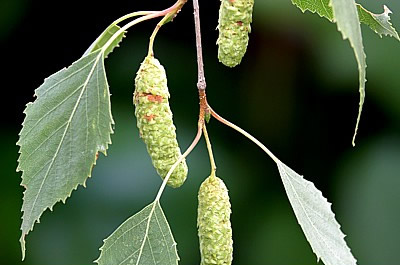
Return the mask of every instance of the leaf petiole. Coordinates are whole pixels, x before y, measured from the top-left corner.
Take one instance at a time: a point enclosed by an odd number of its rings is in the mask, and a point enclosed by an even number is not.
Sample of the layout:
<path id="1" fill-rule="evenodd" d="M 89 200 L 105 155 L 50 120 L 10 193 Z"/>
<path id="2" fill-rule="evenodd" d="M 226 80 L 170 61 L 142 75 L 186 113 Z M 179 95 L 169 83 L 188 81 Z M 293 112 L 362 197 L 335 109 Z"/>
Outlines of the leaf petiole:
<path id="1" fill-rule="evenodd" d="M 162 26 L 169 21 L 170 21 L 171 17 L 174 15 L 170 13 L 166 15 L 165 15 L 163 19 L 157 24 L 150 38 L 148 52 L 148 56 L 153 56 L 154 54 L 153 48 L 154 42 L 154 40 L 158 32 L 161 27 Z"/>
<path id="2" fill-rule="evenodd" d="M 161 11 L 137 11 L 125 15 L 114 21 L 110 26 L 112 26 L 116 25 L 125 20 L 133 17 L 140 16 L 144 16 L 156 13 Z"/>
<path id="3" fill-rule="evenodd" d="M 131 27 L 139 23 L 156 17 L 161 16 L 159 11 L 158 13 L 154 13 L 147 15 L 143 16 L 132 21 L 128 23 L 122 27 L 115 33 L 113 35 L 102 48 L 101 54 L 102 53 L 104 53 L 117 37 Z"/>
<path id="4" fill-rule="evenodd" d="M 114 22 L 113 22 L 112 26 L 115 26 L 116 24 L 121 22 L 126 19 L 134 16 L 138 16 L 142 14 L 146 14 L 128 23 L 122 27 L 115 33 L 113 35 L 102 48 L 102 53 L 104 53 L 117 37 L 131 27 L 141 22 L 158 17 L 165 16 L 172 13 L 177 13 L 182 7 L 186 2 L 187 1 L 182 0 L 178 0 L 175 4 L 168 8 L 160 11 L 141 11 L 132 13 L 127 15 L 120 18 Z"/>
<path id="5" fill-rule="evenodd" d="M 232 128 L 237 131 L 243 135 L 258 146 L 266 153 L 277 163 L 281 163 L 281 161 L 266 147 L 263 144 L 250 134 L 238 126 L 228 121 L 220 116 L 210 107 L 209 108 L 212 116 L 222 123 Z"/>

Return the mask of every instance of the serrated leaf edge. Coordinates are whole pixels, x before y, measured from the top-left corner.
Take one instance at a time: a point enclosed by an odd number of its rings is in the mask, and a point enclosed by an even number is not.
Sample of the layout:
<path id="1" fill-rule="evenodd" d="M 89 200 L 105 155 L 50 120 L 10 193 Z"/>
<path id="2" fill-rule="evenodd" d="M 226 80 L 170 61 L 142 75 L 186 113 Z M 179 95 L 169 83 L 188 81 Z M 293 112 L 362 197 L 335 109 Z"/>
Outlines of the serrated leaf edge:
<path id="1" fill-rule="evenodd" d="M 166 221 L 167 219 L 158 200 L 156 200 L 151 203 L 138 212 L 138 213 L 144 211 L 146 208 L 151 207 L 150 213 L 149 216 L 142 220 L 141 222 L 147 221 L 145 234 L 143 239 L 142 242 L 140 249 L 136 250 L 133 254 L 137 252 L 138 250 L 140 251 L 136 262 L 136 265 L 138 265 L 140 261 L 142 255 L 141 254 L 143 250 L 145 244 L 148 239 L 148 236 L 151 219 L 156 210 L 156 208 L 157 204 L 163 217 L 164 217 Z M 114 230 L 114 232 L 110 234 L 107 238 L 103 240 L 103 245 L 99 248 L 100 252 L 100 256 L 95 260 L 93 262 L 99 265 L 99 261 L 103 254 L 103 251 L 107 251 L 111 246 L 110 247 L 109 245 L 107 249 L 104 249 L 106 243 L 118 229 L 118 228 L 122 226 L 127 222 L 134 216 L 137 214 L 136 212 L 136 214 L 130 217 L 126 220 Z M 177 246 L 177 243 L 176 243 L 174 238 L 172 238 L 174 243 L 172 247 L 174 248 L 173 252 L 174 251 L 177 257 L 176 264 L 178 265 L 180 258 L 178 254 L 176 246 Z M 170 226 L 168 225 L 167 227 L 172 236 L 172 232 Z M 123 236 L 127 231 L 125 231 L 121 236 L 116 239 L 117 240 Z M 155 217 L 157 220 L 158 225 L 159 223 L 158 219 L 156 214 Z M 169 257 L 171 258 L 170 256 L 170 252 L 168 252 Z M 163 232 L 162 234 L 165 239 Z M 130 255 L 127 259 L 131 257 Z"/>
<path id="2" fill-rule="evenodd" d="M 298 4 L 299 3 L 292 1 L 294 0 L 291 0 L 292 4 L 299 8 L 302 12 L 302 13 L 306 13 L 307 11 L 313 14 L 316 14 L 322 18 L 324 18 L 331 22 L 332 22 L 332 19 L 324 15 L 319 13 L 315 10 L 314 11 L 308 8 L 301 8 L 303 7 Z"/>
<path id="3" fill-rule="evenodd" d="M 382 38 L 383 36 L 381 35 L 392 37 L 400 41 L 400 39 L 399 35 L 396 30 L 393 26 L 391 20 L 390 14 L 392 14 L 392 11 L 385 5 L 383 5 L 383 9 L 384 9 L 383 13 L 377 14 L 370 11 L 366 9 L 360 4 L 356 3 L 357 8 L 359 8 L 363 10 L 367 13 L 374 17 L 379 24 L 383 28 L 392 33 L 379 33 L 378 31 L 371 29 L 372 30 Z M 391 28 L 388 28 L 383 25 L 378 17 L 380 17 L 383 16 L 385 20 L 384 22 L 388 23 L 390 27 Z"/>
<path id="4" fill-rule="evenodd" d="M 328 217 L 334 221 L 335 225 L 339 229 L 341 239 L 345 242 L 344 239 L 347 236 L 340 230 L 341 226 L 336 220 L 334 212 L 332 210 L 332 204 L 325 198 L 320 190 L 316 188 L 314 183 L 305 179 L 302 175 L 298 174 L 292 170 L 294 172 L 301 177 L 302 180 L 313 188 L 317 192 L 316 194 L 325 202 L 328 207 L 330 216 Z M 324 238 L 321 234 L 317 228 L 315 228 L 314 224 L 311 220 L 299 198 L 299 196 L 296 191 L 291 182 L 292 181 L 288 181 L 292 190 L 296 197 L 308 221 L 317 233 L 324 243 L 327 249 L 329 249 L 333 256 L 338 257 L 335 252 L 330 248 L 328 244 L 325 243 Z M 308 240 L 308 236 L 305 229 L 303 229 L 303 225 L 299 221 L 296 211 L 294 211 L 298 223 L 301 227 L 314 253 L 317 257 L 318 263 L 320 259 L 327 265 L 332 265 L 325 262 L 324 257 L 320 256 L 314 248 L 314 247 L 310 240 Z M 291 169 L 279 161 L 276 161 L 280 174 L 282 177 L 282 181 L 284 175 L 287 179 L 291 178 L 287 172 L 286 173 L 285 167 Z M 345 243 L 346 249 L 351 255 L 351 249 Z M 353 256 L 354 264 L 357 264 L 357 260 Z M 285 191 L 288 186 L 284 185 Z"/>
<path id="5" fill-rule="evenodd" d="M 368 10 L 358 3 L 355 3 L 357 8 L 358 13 L 360 16 L 360 12 L 365 12 L 366 14 L 370 14 L 381 27 L 392 33 L 382 33 L 382 34 L 377 31 L 373 29 L 367 24 L 363 22 L 359 21 L 364 24 L 382 38 L 382 35 L 392 37 L 400 41 L 400 39 L 399 35 L 396 30 L 393 26 L 390 20 L 390 14 L 393 12 L 385 5 L 383 5 L 384 11 L 384 12 L 380 14 L 376 14 Z M 329 17 L 325 14 L 320 13 L 316 10 L 311 10 L 311 9 L 307 7 L 303 8 L 303 6 L 293 0 L 292 0 L 291 3 L 300 9 L 302 13 L 306 13 L 307 11 L 314 14 L 317 14 L 319 17 L 324 18 L 331 22 L 334 22 L 333 17 Z M 388 20 L 384 21 L 389 24 L 390 28 L 389 29 L 382 24 L 379 20 L 378 16 L 386 16 L 384 17 Z M 328 13 L 327 11 L 324 12 Z"/>
<path id="6" fill-rule="evenodd" d="M 107 149 L 111 143 L 112 145 L 111 136 L 114 132 L 112 126 L 115 120 L 111 119 L 110 130 L 110 134 L 105 144 L 104 150 L 97 146 L 96 155 L 95 155 L 88 175 L 83 182 L 77 184 L 71 191 L 68 196 L 63 199 L 59 199 L 52 205 L 43 209 L 39 217 L 33 222 L 31 227 L 26 232 L 22 234 L 19 241 L 21 246 L 22 256 L 22 260 L 26 259 L 25 258 L 26 246 L 25 237 L 33 230 L 36 223 L 40 223 L 40 219 L 43 213 L 48 209 L 53 212 L 53 208 L 57 203 L 62 202 L 65 204 L 67 199 L 71 197 L 73 191 L 77 190 L 81 184 L 86 189 L 86 183 L 87 179 L 91 177 L 92 172 L 93 168 L 96 164 L 97 158 L 97 154 L 100 152 L 107 156 Z M 104 53 L 99 49 L 96 50 L 90 53 L 86 56 L 98 52 L 99 54 L 96 58 L 97 63 L 94 63 L 89 75 L 85 81 L 84 87 L 86 87 L 89 80 L 92 75 L 94 70 L 99 61 L 101 57 L 104 71 Z M 28 187 L 22 183 L 24 173 L 22 173 L 21 178 L 22 180 L 20 186 L 22 186 L 26 189 L 23 193 L 23 202 Z M 76 60 L 72 65 L 63 68 L 52 75 L 52 76 L 66 70 L 78 62 Z M 27 108 L 34 103 L 30 101 L 23 112 L 25 114 L 27 114 Z M 17 141 L 17 145 L 20 146 L 18 153 L 21 154 L 21 150 L 20 139 Z M 65 135 L 65 131 L 63 136 L 57 149 L 56 153 L 58 153 L 60 145 Z M 16 172 L 23 171 L 18 164 Z M 75 113 L 77 104 L 74 107 L 73 113 Z M 108 88 L 109 86 L 106 78 L 105 81 Z M 57 155 L 55 155 L 52 160 L 53 163 Z M 81 96 L 85 88 L 82 88 Z M 72 119 L 68 119 L 68 123 L 70 123 Z M 43 179 L 43 184 L 47 177 L 47 176 Z M 35 96 L 37 96 L 36 92 L 37 88 L 35 91 Z M 17 161 L 20 162 L 20 156 Z M 25 121 L 21 124 L 24 126 Z M 48 78 L 45 78 L 44 81 L 45 82 Z M 20 212 L 24 212 L 22 208 Z M 21 220 L 23 220 L 23 216 L 22 214 Z M 73 115 L 71 112 L 71 118 Z M 41 192 L 39 190 L 38 194 Z M 38 196 L 34 199 L 36 200 Z M 20 230 L 22 231 L 22 226 Z M 112 118 L 112 115 L 109 116 Z M 111 109 L 110 112 L 111 115 Z"/>
<path id="7" fill-rule="evenodd" d="M 84 57 L 91 53 L 101 50 L 104 47 L 100 47 L 94 50 L 94 49 L 97 44 L 97 43 L 105 34 L 110 33 L 111 28 L 115 26 L 119 28 L 120 30 L 120 27 L 119 26 L 115 24 L 111 24 L 103 31 L 89 47 L 82 56 L 83 57 Z M 122 35 L 122 36 L 120 40 L 105 54 L 104 58 L 108 58 L 108 55 L 112 53 L 113 52 L 115 48 L 120 47 L 119 45 L 123 40 L 126 36 L 127 31 L 124 31 L 119 34 Z M 115 35 L 118 31 L 111 35 L 111 37 Z M 120 37 L 116 37 L 117 40 Z"/>

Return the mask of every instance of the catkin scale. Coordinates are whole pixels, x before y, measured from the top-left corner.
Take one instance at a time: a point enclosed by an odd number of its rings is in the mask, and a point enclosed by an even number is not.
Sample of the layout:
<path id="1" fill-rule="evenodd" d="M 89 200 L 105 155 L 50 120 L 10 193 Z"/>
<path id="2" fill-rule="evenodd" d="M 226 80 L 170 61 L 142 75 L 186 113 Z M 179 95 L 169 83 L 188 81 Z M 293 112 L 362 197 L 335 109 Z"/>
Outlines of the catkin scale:
<path id="1" fill-rule="evenodd" d="M 166 73 L 164 68 L 154 56 L 147 56 L 142 63 L 136 75 L 135 82 L 135 89 L 133 99 L 135 107 L 135 115 L 137 119 L 137 126 L 141 137 L 145 143 L 153 164 L 160 176 L 164 179 L 171 167 L 178 159 L 181 153 L 176 137 L 176 129 L 173 123 L 172 114 L 169 105 L 169 100 L 170 95 L 168 90 Z M 175 188 L 181 186 L 186 179 L 188 171 L 185 159 L 175 169 L 167 183 L 170 186 Z"/>
<path id="2" fill-rule="evenodd" d="M 218 57 L 220 62 L 229 67 L 234 67 L 240 63 L 247 49 L 249 38 L 248 34 L 251 32 L 252 13 L 254 4 L 254 0 L 221 0 L 218 25 L 219 35 L 217 42 L 218 46 Z"/>
<path id="3" fill-rule="evenodd" d="M 231 206 L 229 199 L 228 191 L 223 181 L 219 178 L 212 174 L 201 184 L 198 195 L 198 216 L 197 220 L 199 241 L 200 243 L 201 265 L 229 265 L 232 263 L 233 255 L 233 246 L 231 222 L 230 223 Z"/>

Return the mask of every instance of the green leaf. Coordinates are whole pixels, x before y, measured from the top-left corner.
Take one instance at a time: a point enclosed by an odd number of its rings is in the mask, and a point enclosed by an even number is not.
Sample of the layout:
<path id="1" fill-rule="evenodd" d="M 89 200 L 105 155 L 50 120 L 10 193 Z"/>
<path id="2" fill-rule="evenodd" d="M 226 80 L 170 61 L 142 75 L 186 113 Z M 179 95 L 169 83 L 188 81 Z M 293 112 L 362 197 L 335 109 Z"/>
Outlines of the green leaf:
<path id="1" fill-rule="evenodd" d="M 146 264 L 159 265 L 177 265 L 179 260 L 175 242 L 169 226 L 158 200 L 146 206 L 146 207 L 128 219 L 119 227 L 104 241 L 104 245 L 100 248 L 101 252 L 100 256 L 96 262 L 100 265 L 122 265 L 127 264 L 142 265 Z"/>
<path id="2" fill-rule="evenodd" d="M 355 145 L 355 140 L 361 116 L 362 109 L 365 97 L 366 67 L 366 58 L 363 45 L 361 32 L 360 21 L 364 23 L 381 36 L 382 34 L 391 36 L 398 39 L 398 35 L 397 33 L 389 21 L 389 14 L 391 11 L 385 6 L 384 14 L 376 15 L 371 13 L 359 5 L 357 6 L 354 0 L 292 0 L 292 3 L 296 5 L 304 12 L 307 10 L 318 14 L 322 17 L 325 17 L 329 20 L 337 23 L 338 30 L 342 33 L 343 39 L 349 39 L 352 48 L 353 48 L 357 61 L 359 73 L 359 91 L 360 95 L 358 115 L 354 134 L 352 144 Z M 359 13 L 361 14 L 359 18 Z"/>
<path id="3" fill-rule="evenodd" d="M 375 14 L 367 10 L 360 4 L 356 4 L 359 17 L 361 22 L 369 27 L 375 32 L 381 36 L 384 35 L 393 37 L 400 41 L 399 36 L 395 29 L 390 22 L 390 18 L 389 14 L 392 13 L 385 5 L 383 14 Z M 329 4 L 330 0 L 292 0 L 292 3 L 298 7 L 304 12 L 309 11 L 313 13 L 316 13 L 320 16 L 326 18 L 333 23 L 334 18 L 333 13 L 333 9 Z"/>
<path id="4" fill-rule="evenodd" d="M 85 52 L 83 56 L 83 57 L 87 55 L 92 52 L 96 51 L 99 49 L 103 48 L 104 45 L 110 40 L 112 36 L 118 32 L 121 28 L 117 25 L 113 24 L 109 25 L 104 31 L 91 45 Z M 105 51 L 105 58 L 107 58 L 108 54 L 112 52 L 114 48 L 119 46 L 119 44 L 125 36 L 125 31 L 124 31 L 120 33 Z"/>
<path id="5" fill-rule="evenodd" d="M 360 24 L 356 6 L 354 0 L 331 0 L 332 7 L 333 9 L 334 19 L 336 22 L 338 29 L 342 34 L 343 39 L 349 39 L 351 45 L 354 51 L 358 66 L 359 74 L 359 91 L 360 95 L 359 104 L 359 108 L 357 120 L 354 134 L 352 144 L 355 145 L 355 139 L 357 132 L 361 116 L 362 109 L 365 97 L 366 68 L 366 57 L 364 51 Z"/>
<path id="6" fill-rule="evenodd" d="M 393 37 L 400 41 L 399 35 L 393 27 L 390 21 L 390 14 L 392 13 L 386 5 L 384 5 L 384 12 L 381 14 L 375 14 L 367 10 L 363 7 L 361 5 L 357 4 L 358 13 L 359 17 L 361 23 L 363 23 L 368 26 L 375 32 L 380 36 L 382 37 L 382 35 L 389 36 Z"/>
<path id="7" fill-rule="evenodd" d="M 355 140 L 361 116 L 362 109 L 365 97 L 366 67 L 366 60 L 362 40 L 360 22 L 368 26 L 381 37 L 383 35 L 393 37 L 400 41 L 399 35 L 398 34 L 390 22 L 390 15 L 391 12 L 385 5 L 383 14 L 375 14 L 370 12 L 360 5 L 356 4 L 354 0 L 292 0 L 292 3 L 300 8 L 304 12 L 308 10 L 321 16 L 326 18 L 332 22 L 337 22 L 338 30 L 341 32 L 344 39 L 348 38 L 355 54 L 358 66 L 359 74 L 359 89 L 360 95 L 359 106 L 359 110 L 354 134 L 352 144 L 355 145 Z"/>
<path id="8" fill-rule="evenodd" d="M 332 9 L 329 5 L 329 0 L 292 0 L 292 3 L 298 7 L 304 12 L 308 10 L 309 11 L 313 13 L 316 13 L 322 17 L 326 18 L 332 22 L 333 20 L 333 13 Z"/>
<path id="9" fill-rule="evenodd" d="M 312 182 L 306 180 L 280 161 L 276 161 L 282 180 L 283 184 L 296 217 L 306 237 L 318 259 L 322 259 L 325 265 L 354 265 L 357 263 L 344 239 L 345 235 L 341 232 L 339 223 L 335 220 L 335 216 L 331 209 L 331 204 L 323 196 L 321 192 L 316 188 Z"/>
<path id="10" fill-rule="evenodd" d="M 110 106 L 110 95 L 104 68 L 104 54 L 100 50 L 83 57 L 66 69 L 65 68 L 49 77 L 35 92 L 36 100 L 28 104 L 24 112 L 26 115 L 20 135 L 20 139 L 17 143 L 20 147 L 17 171 L 23 171 L 21 185 L 25 187 L 22 209 L 23 213 L 21 226 L 22 234 L 20 239 L 23 256 L 25 255 L 25 236 L 32 230 L 35 223 L 46 209 L 52 209 L 55 204 L 60 201 L 64 202 L 79 185 L 85 186 L 86 179 L 91 175 L 92 168 L 95 163 L 99 151 L 106 155 L 106 150 L 111 142 L 110 136 L 113 122 Z"/>

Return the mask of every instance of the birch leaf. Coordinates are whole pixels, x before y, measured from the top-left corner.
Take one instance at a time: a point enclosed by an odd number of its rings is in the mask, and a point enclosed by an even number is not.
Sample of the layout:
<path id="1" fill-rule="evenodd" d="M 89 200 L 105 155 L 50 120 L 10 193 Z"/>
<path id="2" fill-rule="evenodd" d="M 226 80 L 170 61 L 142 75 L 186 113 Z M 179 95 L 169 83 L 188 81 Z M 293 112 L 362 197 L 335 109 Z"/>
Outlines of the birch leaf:
<path id="1" fill-rule="evenodd" d="M 364 50 L 361 31 L 360 22 L 356 5 L 354 0 L 331 0 L 331 4 L 333 9 L 334 21 L 336 21 L 337 26 L 339 31 L 342 33 L 343 39 L 349 39 L 350 44 L 354 51 L 358 66 L 359 76 L 359 92 L 360 94 L 358 115 L 354 134 L 352 144 L 355 145 L 355 139 L 357 132 L 361 116 L 361 114 L 365 97 L 366 68 L 366 58 Z"/>
<path id="2" fill-rule="evenodd" d="M 338 30 L 342 33 L 343 39 L 349 39 L 351 45 L 354 51 L 358 66 L 359 74 L 359 94 L 360 92 L 359 109 L 352 144 L 355 145 L 355 140 L 361 116 L 365 95 L 366 69 L 366 58 L 362 41 L 360 22 L 363 23 L 369 27 L 381 37 L 383 35 L 393 37 L 400 41 L 399 35 L 391 24 L 389 14 L 392 13 L 385 5 L 383 14 L 375 14 L 367 10 L 359 4 L 356 4 L 354 0 L 292 0 L 292 3 L 300 8 L 304 12 L 308 10 L 313 13 L 316 13 L 332 22 L 337 22 Z"/>
<path id="3" fill-rule="evenodd" d="M 339 223 L 335 220 L 335 216 L 331 209 L 331 205 L 318 189 L 314 185 L 313 183 L 305 179 L 280 161 L 276 162 L 288 197 L 297 219 L 306 237 L 318 259 L 322 259 L 325 265 L 356 265 L 356 260 L 351 253 L 344 239 L 345 235 L 341 232 Z"/>
<path id="4" fill-rule="evenodd" d="M 104 242 L 103 246 L 100 248 L 101 252 L 100 257 L 95 262 L 101 265 L 177 265 L 179 260 L 175 242 L 168 223 L 160 205 L 159 201 L 155 201 L 128 219 L 109 236 Z"/>
<path id="5" fill-rule="evenodd" d="M 390 21 L 390 14 L 392 13 L 387 6 L 384 5 L 384 10 L 382 14 L 375 14 L 371 12 L 366 9 L 361 5 L 356 3 L 358 13 L 361 24 L 362 23 L 369 27 L 369 28 L 382 37 L 382 35 L 393 37 L 400 41 L 399 36 L 395 29 L 392 25 Z M 329 4 L 330 0 L 292 0 L 292 3 L 298 7 L 303 11 L 301 12 L 309 11 L 327 19 L 331 22 L 334 20 L 332 7 Z"/>
<path id="6" fill-rule="evenodd" d="M 92 168 L 95 163 L 98 152 L 106 153 L 108 146 L 111 142 L 110 136 L 113 122 L 110 106 L 110 95 L 104 68 L 104 55 L 99 49 L 97 52 L 91 53 L 72 64 L 69 68 L 65 68 L 49 77 L 35 92 L 36 100 L 28 104 L 24 112 L 26 115 L 20 135 L 20 139 L 17 143 L 20 147 L 17 171 L 23 171 L 21 185 L 25 187 L 22 209 L 23 213 L 21 226 L 22 234 L 20 240 L 23 258 L 25 254 L 25 237 L 33 228 L 35 222 L 39 222 L 40 217 L 46 209 L 52 209 L 55 204 L 60 201 L 64 202 L 79 185 L 85 185 L 86 180 L 91 174 Z"/>
<path id="7" fill-rule="evenodd" d="M 383 36 L 381 35 L 389 36 L 393 37 L 400 41 L 400 38 L 394 27 L 392 25 L 390 21 L 390 14 L 392 13 L 390 9 L 385 5 L 384 6 L 384 12 L 381 14 L 375 14 L 367 10 L 363 7 L 361 5 L 357 4 L 358 13 L 361 24 L 362 23 L 368 26 L 376 33 L 381 37 Z"/>

